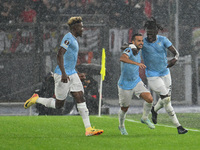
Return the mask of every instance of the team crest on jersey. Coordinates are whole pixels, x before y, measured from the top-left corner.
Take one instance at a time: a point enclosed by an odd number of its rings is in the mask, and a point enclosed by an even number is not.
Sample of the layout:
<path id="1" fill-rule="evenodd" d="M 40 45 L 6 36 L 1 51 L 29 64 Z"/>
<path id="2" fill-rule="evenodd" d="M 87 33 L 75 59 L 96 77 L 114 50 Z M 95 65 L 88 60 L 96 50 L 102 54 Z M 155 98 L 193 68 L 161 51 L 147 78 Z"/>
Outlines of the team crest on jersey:
<path id="1" fill-rule="evenodd" d="M 158 45 L 161 46 L 161 42 L 159 42 Z"/>

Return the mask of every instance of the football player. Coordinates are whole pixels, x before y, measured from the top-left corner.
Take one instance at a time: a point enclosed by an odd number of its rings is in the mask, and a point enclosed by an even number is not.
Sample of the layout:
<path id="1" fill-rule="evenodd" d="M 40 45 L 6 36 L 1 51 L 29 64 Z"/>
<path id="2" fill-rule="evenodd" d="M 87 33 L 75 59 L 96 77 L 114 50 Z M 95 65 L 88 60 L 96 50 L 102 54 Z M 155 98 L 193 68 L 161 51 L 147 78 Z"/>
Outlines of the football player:
<path id="1" fill-rule="evenodd" d="M 73 96 L 77 103 L 77 107 L 79 112 L 82 117 L 86 132 L 85 133 L 86 136 L 98 135 L 103 133 L 103 130 L 99 129 L 92 128 L 90 122 L 89 118 L 89 114 L 83 94 L 84 91 L 83 86 L 77 73 L 75 69 L 76 64 L 78 55 L 79 47 L 77 40 L 77 37 L 81 37 L 82 35 L 83 29 L 83 25 L 82 18 L 80 17 L 72 17 L 68 20 L 68 24 L 70 31 L 70 32 L 65 35 L 62 40 L 60 46 L 60 48 L 57 55 L 57 60 L 58 64 L 54 71 L 55 89 L 55 93 L 56 99 L 52 98 L 43 98 L 38 96 L 40 95 L 36 94 L 32 94 L 34 95 L 24 103 L 24 108 L 28 108 L 32 105 L 36 103 L 39 103 L 52 108 L 61 109 L 64 105 L 64 101 L 66 98 L 68 94 L 68 92 L 70 92 L 72 96 Z"/>
<path id="2" fill-rule="evenodd" d="M 132 44 L 126 46 L 126 44 L 120 49 L 124 49 L 124 50 L 120 58 L 121 64 L 121 74 L 118 83 L 119 105 L 120 103 L 119 118 L 119 129 L 122 135 L 128 135 L 128 132 L 126 131 L 125 124 L 124 125 L 126 114 L 127 112 L 131 102 L 133 94 L 137 96 L 139 98 L 141 98 L 145 100 L 145 102 L 143 106 L 143 114 L 141 120 L 142 123 L 147 124 L 149 128 L 153 129 L 155 128 L 154 124 L 149 121 L 148 116 L 151 111 L 153 99 L 151 94 L 147 88 L 144 85 L 139 75 L 139 68 L 146 68 L 146 66 L 142 63 L 141 62 L 141 57 L 140 53 L 141 53 L 140 49 L 142 48 L 143 44 L 143 36 L 140 34 L 134 34 L 132 37 Z"/>
<path id="3" fill-rule="evenodd" d="M 152 108 L 151 113 L 152 111 L 152 120 L 155 125 L 157 122 L 157 113 L 160 109 L 164 107 L 169 116 L 173 123 L 177 128 L 179 134 L 183 134 L 188 132 L 187 130 L 182 127 L 178 120 L 173 108 L 171 104 L 171 77 L 169 67 L 172 67 L 177 61 L 179 57 L 179 53 L 178 52 L 172 44 L 167 37 L 158 35 L 158 31 L 163 29 L 159 24 L 158 25 L 156 21 L 153 17 L 145 23 L 144 28 L 146 29 L 147 37 L 144 38 L 144 44 L 142 50 L 142 54 L 144 62 L 146 66 L 145 73 L 147 78 L 148 84 L 149 87 L 160 96 L 160 97 L 156 105 Z M 171 60 L 167 61 L 167 50 L 169 50 L 174 56 Z"/>

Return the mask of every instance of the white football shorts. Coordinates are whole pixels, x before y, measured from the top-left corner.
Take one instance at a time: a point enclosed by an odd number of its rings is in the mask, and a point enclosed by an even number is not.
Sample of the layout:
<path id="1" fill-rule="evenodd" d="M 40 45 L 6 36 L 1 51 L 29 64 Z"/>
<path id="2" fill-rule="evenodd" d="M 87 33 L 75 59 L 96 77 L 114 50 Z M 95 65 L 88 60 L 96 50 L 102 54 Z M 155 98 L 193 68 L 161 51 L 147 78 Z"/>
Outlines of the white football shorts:
<path id="1" fill-rule="evenodd" d="M 131 99 L 132 101 L 133 94 L 137 96 L 139 98 L 140 98 L 140 94 L 145 92 L 149 92 L 150 94 L 150 92 L 146 87 L 142 81 L 140 81 L 134 88 L 130 90 L 126 90 L 122 89 L 118 86 L 118 90 L 119 100 L 120 107 L 129 107 L 130 105 Z"/>
<path id="2" fill-rule="evenodd" d="M 148 82 L 148 86 L 155 92 L 160 95 L 171 95 L 171 77 L 170 72 L 169 74 L 164 76 L 158 77 L 147 77 Z"/>
<path id="3" fill-rule="evenodd" d="M 81 81 L 77 73 L 73 74 L 69 76 L 70 79 L 71 80 L 66 83 L 61 82 L 61 75 L 55 73 L 54 75 L 55 85 L 55 93 L 56 99 L 61 100 L 65 100 L 67 96 L 69 91 L 72 92 L 77 92 L 82 91 L 84 92 L 83 86 Z"/>

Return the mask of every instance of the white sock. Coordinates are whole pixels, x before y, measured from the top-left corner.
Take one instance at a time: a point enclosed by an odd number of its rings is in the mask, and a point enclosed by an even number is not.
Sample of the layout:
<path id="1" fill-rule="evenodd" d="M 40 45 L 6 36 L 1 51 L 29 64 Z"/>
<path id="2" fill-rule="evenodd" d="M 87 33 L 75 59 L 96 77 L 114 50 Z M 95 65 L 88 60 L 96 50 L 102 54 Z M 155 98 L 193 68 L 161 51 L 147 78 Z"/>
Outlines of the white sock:
<path id="1" fill-rule="evenodd" d="M 143 120 L 147 120 L 148 119 L 148 115 L 149 115 L 152 107 L 152 103 L 147 103 L 146 100 L 143 104 L 143 113 L 142 118 Z"/>
<path id="2" fill-rule="evenodd" d="M 79 112 L 82 117 L 85 128 L 91 127 L 90 121 L 89 118 L 89 112 L 86 106 L 86 103 L 84 102 L 82 103 L 77 103 L 77 107 Z"/>
<path id="3" fill-rule="evenodd" d="M 163 104 L 164 105 L 162 100 L 161 99 L 160 97 L 159 99 L 155 106 L 154 107 L 154 111 L 156 112 L 162 108 L 163 108 Z"/>
<path id="4" fill-rule="evenodd" d="M 170 116 L 170 120 L 171 119 L 173 124 L 177 127 L 181 125 L 180 124 L 177 118 L 176 114 L 172 115 L 174 116 Z"/>
<path id="5" fill-rule="evenodd" d="M 37 103 L 43 104 L 45 106 L 51 108 L 55 108 L 55 104 L 56 100 L 53 98 L 45 98 L 39 97 L 36 102 Z"/>
<path id="6" fill-rule="evenodd" d="M 125 127 L 124 123 L 125 121 L 126 116 L 126 112 L 125 112 L 120 109 L 118 114 L 119 120 L 119 127 Z"/>
<path id="7" fill-rule="evenodd" d="M 171 104 L 171 98 L 169 97 L 167 97 L 163 99 L 164 107 L 169 116 L 172 121 L 172 122 L 176 127 L 180 126 L 180 124 L 175 113 L 173 108 Z"/>

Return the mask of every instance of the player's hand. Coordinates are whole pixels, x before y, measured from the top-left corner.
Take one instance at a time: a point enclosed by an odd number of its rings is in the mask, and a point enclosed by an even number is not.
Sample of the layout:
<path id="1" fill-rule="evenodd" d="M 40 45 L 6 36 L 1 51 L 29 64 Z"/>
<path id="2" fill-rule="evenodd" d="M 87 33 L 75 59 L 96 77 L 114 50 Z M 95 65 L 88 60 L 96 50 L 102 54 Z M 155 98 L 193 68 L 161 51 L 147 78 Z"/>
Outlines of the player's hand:
<path id="1" fill-rule="evenodd" d="M 125 43 L 121 46 L 121 50 L 124 50 L 129 47 L 129 44 L 128 43 Z"/>
<path id="2" fill-rule="evenodd" d="M 142 63 L 139 63 L 138 65 L 141 69 L 145 69 L 146 67 L 147 66 Z"/>
<path id="3" fill-rule="evenodd" d="M 134 56 L 138 54 L 139 50 L 137 48 L 134 44 L 129 44 L 129 46 L 132 50 L 132 52 Z"/>
<path id="4" fill-rule="evenodd" d="M 139 52 L 137 48 L 132 48 L 133 55 L 136 56 L 138 53 Z"/>
<path id="5" fill-rule="evenodd" d="M 174 58 L 168 61 L 168 65 L 167 68 L 169 68 L 173 66 L 174 66 L 177 61 L 178 60 Z"/>
<path id="6" fill-rule="evenodd" d="M 62 74 L 61 81 L 61 82 L 66 83 L 69 81 L 70 81 L 70 79 L 68 75 L 66 74 Z"/>

